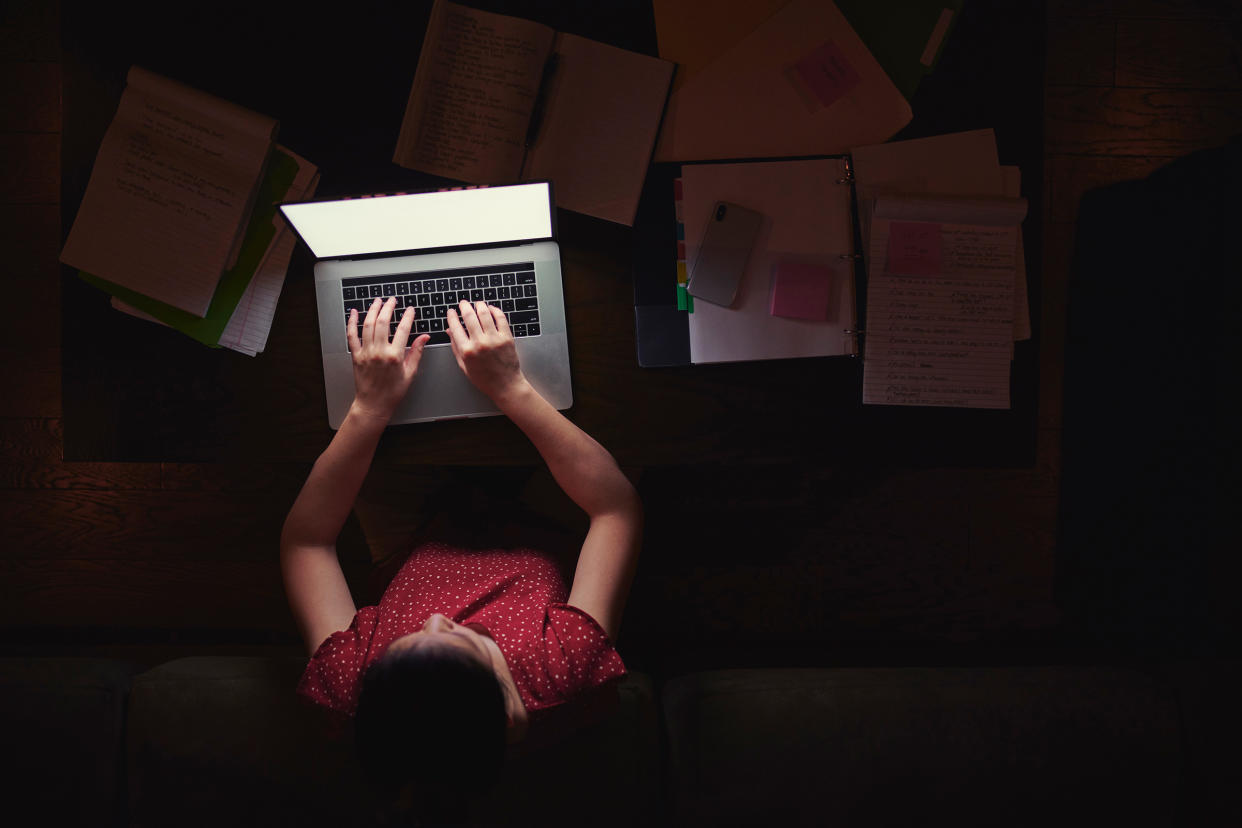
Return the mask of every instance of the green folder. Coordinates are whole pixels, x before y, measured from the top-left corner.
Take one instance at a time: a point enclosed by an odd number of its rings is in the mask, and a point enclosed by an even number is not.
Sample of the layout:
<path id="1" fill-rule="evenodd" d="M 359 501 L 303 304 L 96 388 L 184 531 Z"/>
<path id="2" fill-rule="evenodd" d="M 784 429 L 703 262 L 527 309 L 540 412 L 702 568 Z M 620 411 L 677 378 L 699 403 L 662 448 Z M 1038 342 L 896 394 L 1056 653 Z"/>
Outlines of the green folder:
<path id="1" fill-rule="evenodd" d="M 857 0 L 836 0 L 836 5 L 902 94 L 910 101 L 923 77 L 932 71 L 964 5 L 964 0 Z M 930 38 L 946 10 L 950 13 L 945 30 L 928 64 L 921 62 Z"/>
<path id="2" fill-rule="evenodd" d="M 277 147 L 273 152 L 263 181 L 260 186 L 253 211 L 234 267 L 225 272 L 218 284 L 206 315 L 200 317 L 83 271 L 78 272 L 82 279 L 202 343 L 216 347 L 235 310 L 275 235 L 276 227 L 273 221 L 280 202 L 288 192 L 298 171 L 298 163 Z"/>

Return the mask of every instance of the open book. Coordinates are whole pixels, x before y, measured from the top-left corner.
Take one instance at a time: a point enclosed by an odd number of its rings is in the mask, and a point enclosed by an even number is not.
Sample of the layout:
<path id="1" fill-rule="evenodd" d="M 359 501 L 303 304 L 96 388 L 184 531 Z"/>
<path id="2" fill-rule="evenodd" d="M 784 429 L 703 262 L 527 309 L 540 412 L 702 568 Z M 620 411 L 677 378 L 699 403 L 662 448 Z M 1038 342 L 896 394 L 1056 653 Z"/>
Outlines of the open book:
<path id="1" fill-rule="evenodd" d="M 673 71 L 673 63 L 554 30 L 542 24 L 437 0 L 433 7 L 393 159 L 401 166 L 476 184 L 497 184 L 550 179 L 558 206 L 628 225 L 633 222 Z"/>
<path id="2" fill-rule="evenodd" d="M 106 132 L 81 205 L 61 255 L 62 262 L 195 315 L 205 316 L 222 275 L 236 258 L 278 128 L 274 120 L 134 66 L 130 71 L 116 115 Z"/>

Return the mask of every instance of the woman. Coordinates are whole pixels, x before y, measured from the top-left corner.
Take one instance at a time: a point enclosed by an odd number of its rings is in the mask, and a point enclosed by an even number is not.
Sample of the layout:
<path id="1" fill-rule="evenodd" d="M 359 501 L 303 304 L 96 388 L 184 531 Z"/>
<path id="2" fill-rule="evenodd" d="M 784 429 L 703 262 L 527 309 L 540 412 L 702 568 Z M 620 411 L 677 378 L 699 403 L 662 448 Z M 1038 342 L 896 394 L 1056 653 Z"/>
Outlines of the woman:
<path id="1" fill-rule="evenodd" d="M 382 795 L 427 814 L 460 813 L 469 795 L 497 780 L 506 745 L 524 739 L 533 718 L 624 675 L 625 666 L 613 648 L 641 545 L 642 509 L 636 493 L 609 453 L 547 403 L 524 378 L 504 313 L 483 303 L 462 302 L 446 314 L 452 349 L 461 371 L 530 438 L 564 492 L 591 518 L 568 593 L 551 559 L 532 549 L 476 550 L 431 541 L 416 547 L 377 605 L 357 611 L 336 557 L 335 542 L 364 479 L 383 429 L 416 377 L 427 335 L 420 335 L 406 348 L 415 313 L 406 307 L 392 341 L 387 337 L 396 301 L 373 301 L 359 332 L 357 311 L 351 312 L 347 335 L 354 366 L 355 398 L 342 425 L 313 468 L 285 522 L 281 538 L 281 562 L 287 596 L 311 656 L 297 691 L 317 703 L 354 718 L 358 753 L 365 772 Z"/>

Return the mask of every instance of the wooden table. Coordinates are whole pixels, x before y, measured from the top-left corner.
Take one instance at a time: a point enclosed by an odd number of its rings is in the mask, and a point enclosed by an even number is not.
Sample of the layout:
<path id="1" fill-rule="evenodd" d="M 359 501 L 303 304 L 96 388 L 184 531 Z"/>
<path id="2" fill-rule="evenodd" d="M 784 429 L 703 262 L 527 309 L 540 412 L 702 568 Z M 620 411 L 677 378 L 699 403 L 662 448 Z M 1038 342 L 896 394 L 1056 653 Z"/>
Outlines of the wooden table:
<path id="1" fill-rule="evenodd" d="M 1038 339 L 1018 344 L 1013 373 L 1013 409 L 1005 412 L 861 406 L 861 364 L 846 357 L 663 369 L 640 369 L 635 354 L 631 273 L 635 234 L 668 232 L 642 214 L 633 230 L 561 210 L 559 219 L 575 401 L 567 415 L 612 450 L 622 464 L 648 466 L 724 462 L 875 460 L 906 465 L 1030 465 L 1035 450 Z M 296 11 L 203 8 L 189 22 L 168 23 L 163 39 L 149 34 L 162 12 L 64 3 L 64 124 L 62 201 L 67 232 L 130 64 L 137 63 L 280 119 L 280 141 L 322 168 L 321 195 L 406 190 L 444 182 L 392 165 L 391 155 L 412 78 L 429 3 L 397 9 L 354 3 L 349 17 L 297 7 Z M 63 388 L 66 460 L 212 461 L 216 460 L 313 461 L 332 436 L 326 418 L 309 252 L 300 245 L 289 272 L 266 352 L 255 358 L 203 347 L 186 337 L 112 311 L 105 296 L 65 271 L 63 291 Z M 1038 2 L 1025 9 L 974 9 L 962 18 L 937 70 L 912 102 L 917 118 L 898 138 L 995 126 L 1003 163 L 1020 163 L 1031 208 L 1025 230 L 1033 314 L 1038 313 L 1042 46 L 1029 27 L 1043 25 Z M 378 451 L 390 463 L 533 465 L 539 459 L 521 433 L 503 417 L 391 428 Z M 650 3 L 631 1 L 557 9 L 519 1 L 492 5 L 619 46 L 655 53 Z"/>

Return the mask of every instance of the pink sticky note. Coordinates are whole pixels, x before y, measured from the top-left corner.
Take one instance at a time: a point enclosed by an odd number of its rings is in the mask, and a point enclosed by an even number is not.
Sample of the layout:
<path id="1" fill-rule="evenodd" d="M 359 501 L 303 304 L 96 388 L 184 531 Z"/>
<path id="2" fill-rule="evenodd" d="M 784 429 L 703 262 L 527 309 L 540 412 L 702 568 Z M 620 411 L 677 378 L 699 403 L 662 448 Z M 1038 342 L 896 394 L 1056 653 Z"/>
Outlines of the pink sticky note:
<path id="1" fill-rule="evenodd" d="M 833 280 L 833 273 L 828 267 L 809 263 L 780 260 L 773 268 L 770 292 L 770 315 L 822 321 L 828 318 Z"/>
<path id="2" fill-rule="evenodd" d="M 891 275 L 938 276 L 941 272 L 942 255 L 941 224 L 929 222 L 891 222 L 890 229 L 887 270 Z"/>
<path id="3" fill-rule="evenodd" d="M 828 40 L 795 63 L 793 68 L 796 74 L 814 94 L 821 104 L 826 107 L 831 105 L 846 94 L 860 82 L 861 78 L 849 63 L 840 49 L 833 41 Z"/>

